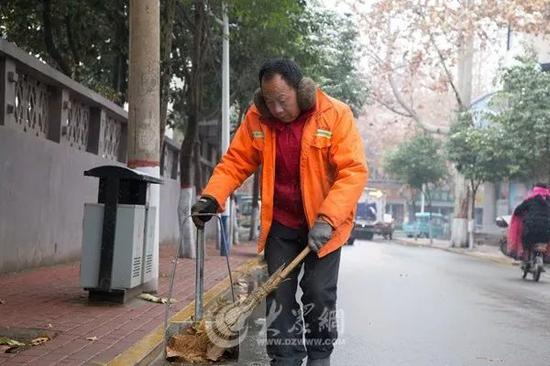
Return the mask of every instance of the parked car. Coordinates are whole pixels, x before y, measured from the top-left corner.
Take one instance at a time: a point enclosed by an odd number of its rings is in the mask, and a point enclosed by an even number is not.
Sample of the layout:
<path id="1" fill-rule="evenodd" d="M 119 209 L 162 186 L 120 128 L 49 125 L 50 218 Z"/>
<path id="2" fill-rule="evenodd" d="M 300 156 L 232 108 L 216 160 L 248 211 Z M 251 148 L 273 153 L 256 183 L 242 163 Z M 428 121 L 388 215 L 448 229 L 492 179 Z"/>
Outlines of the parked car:
<path id="1" fill-rule="evenodd" d="M 415 221 L 403 225 L 403 229 L 407 237 L 415 237 L 419 238 L 423 237 L 428 238 L 430 237 L 430 225 L 431 227 L 431 234 L 432 238 L 440 238 L 444 236 L 445 232 L 445 227 L 448 226 L 446 217 L 439 213 L 435 213 L 425 212 L 423 213 L 419 212 L 415 214 Z"/>

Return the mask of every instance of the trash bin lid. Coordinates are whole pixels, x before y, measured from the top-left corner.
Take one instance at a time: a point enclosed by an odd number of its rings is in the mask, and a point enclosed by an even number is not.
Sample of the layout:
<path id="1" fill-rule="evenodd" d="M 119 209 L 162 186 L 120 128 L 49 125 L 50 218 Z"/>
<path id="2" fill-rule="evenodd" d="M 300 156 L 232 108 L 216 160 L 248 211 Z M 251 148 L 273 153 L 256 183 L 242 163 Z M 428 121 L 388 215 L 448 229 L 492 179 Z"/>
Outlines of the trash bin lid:
<path id="1" fill-rule="evenodd" d="M 89 176 L 103 178 L 114 177 L 122 179 L 140 181 L 156 184 L 161 184 L 163 183 L 162 179 L 149 175 L 137 170 L 122 166 L 108 165 L 99 166 L 83 172 L 85 176 Z"/>

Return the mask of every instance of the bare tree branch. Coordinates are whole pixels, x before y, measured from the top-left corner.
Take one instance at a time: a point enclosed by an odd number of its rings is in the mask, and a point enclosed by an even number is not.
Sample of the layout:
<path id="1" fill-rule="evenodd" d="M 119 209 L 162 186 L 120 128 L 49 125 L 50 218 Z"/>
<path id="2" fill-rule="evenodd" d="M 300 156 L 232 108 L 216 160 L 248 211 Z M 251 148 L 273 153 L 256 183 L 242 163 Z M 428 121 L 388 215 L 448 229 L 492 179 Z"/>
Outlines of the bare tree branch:
<path id="1" fill-rule="evenodd" d="M 430 42 L 435 49 L 438 55 L 439 59 L 440 62 L 447 76 L 448 81 L 452 88 L 456 98 L 458 104 L 460 108 L 461 109 L 465 108 L 464 104 L 463 103 L 459 92 L 454 82 L 453 81 L 453 76 L 449 69 L 448 68 L 445 62 L 445 59 L 440 49 L 437 45 L 434 38 L 432 33 L 430 32 L 429 34 L 430 38 Z"/>
<path id="2" fill-rule="evenodd" d="M 460 93 L 457 88 L 453 81 L 453 76 L 446 64 L 445 60 L 446 60 L 441 50 L 436 43 L 435 38 L 432 32 L 427 32 L 429 33 L 430 43 L 434 48 L 438 56 L 439 61 L 447 77 L 447 79 L 452 88 L 456 98 L 458 104 L 460 109 L 462 109 L 465 107 L 461 98 Z M 430 25 L 426 21 L 426 17 L 424 11 L 419 7 L 415 8 L 415 13 L 419 15 L 424 23 L 426 27 L 426 29 L 430 29 Z"/>
<path id="3" fill-rule="evenodd" d="M 75 66 L 74 74 L 74 78 L 78 81 L 80 81 L 79 64 L 80 66 L 80 56 L 77 45 L 74 38 L 74 34 L 71 22 L 69 15 L 66 15 L 64 18 L 67 35 L 67 38 L 73 58 L 73 63 Z"/>
<path id="4" fill-rule="evenodd" d="M 446 127 L 435 126 L 428 123 L 418 114 L 414 108 L 414 105 L 411 94 L 411 103 L 407 103 L 405 97 L 396 82 L 393 75 L 398 68 L 404 67 L 404 65 L 395 68 L 392 64 L 392 57 L 395 42 L 398 36 L 398 32 L 392 32 L 388 24 L 388 39 L 385 58 L 384 59 L 372 51 L 367 51 L 374 61 L 384 68 L 390 70 L 382 76 L 388 80 L 394 98 L 402 110 L 400 110 L 389 104 L 381 100 L 377 100 L 382 106 L 398 115 L 409 118 L 414 121 L 417 126 L 427 132 L 437 134 L 442 134 L 444 135 L 449 133 L 449 129 Z"/>
<path id="5" fill-rule="evenodd" d="M 449 132 L 448 128 L 444 127 L 434 126 L 422 120 L 422 119 L 416 112 L 413 108 L 406 103 L 393 78 L 391 75 L 388 75 L 388 80 L 395 98 L 402 108 L 406 110 L 410 114 L 410 118 L 414 120 L 419 127 L 428 132 L 438 134 L 448 134 Z"/>
<path id="6" fill-rule="evenodd" d="M 412 118 L 412 115 L 409 113 L 405 111 L 401 111 L 394 107 L 388 103 L 382 100 L 382 98 L 376 98 L 375 96 L 375 100 L 385 108 L 394 113 L 401 116 L 409 118 Z"/>
<path id="7" fill-rule="evenodd" d="M 162 9 L 162 17 L 166 20 L 161 23 L 160 59 L 161 65 L 160 88 L 160 129 L 161 147 L 163 143 L 167 117 L 167 113 L 170 91 L 170 81 L 173 75 L 172 60 L 172 46 L 174 22 L 176 7 L 176 0 L 168 0 L 164 2 Z"/>
<path id="8" fill-rule="evenodd" d="M 447 134 L 448 132 L 446 129 L 432 125 L 423 120 L 414 109 L 413 105 L 406 102 L 404 97 L 397 85 L 393 77 L 393 75 L 391 72 L 386 75 L 395 99 L 402 108 L 410 115 L 409 118 L 413 119 L 416 123 L 418 127 L 428 132 L 438 134 Z M 398 34 L 395 31 L 390 38 L 390 41 L 387 49 L 386 56 L 386 63 L 391 65 L 392 54 L 393 50 L 393 46 Z M 393 67 L 391 71 L 394 71 Z"/>

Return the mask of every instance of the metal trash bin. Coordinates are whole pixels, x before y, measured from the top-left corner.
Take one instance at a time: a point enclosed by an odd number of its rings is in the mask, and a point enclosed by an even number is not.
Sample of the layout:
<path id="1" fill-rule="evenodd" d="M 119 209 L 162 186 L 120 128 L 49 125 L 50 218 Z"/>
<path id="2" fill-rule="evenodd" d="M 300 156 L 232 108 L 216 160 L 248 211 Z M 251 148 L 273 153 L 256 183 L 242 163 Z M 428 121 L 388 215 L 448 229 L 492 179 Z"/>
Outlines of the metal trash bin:
<path id="1" fill-rule="evenodd" d="M 133 289 L 132 293 L 139 292 L 139 286 L 153 278 L 153 259 L 156 207 L 149 206 L 147 200 L 148 184 L 162 184 L 160 179 L 126 167 L 109 165 L 94 168 L 84 172 L 84 176 L 99 177 L 98 203 L 85 203 L 84 211 L 81 268 L 81 286 L 90 293 L 88 299 L 124 303 L 129 296 L 129 290 Z"/>

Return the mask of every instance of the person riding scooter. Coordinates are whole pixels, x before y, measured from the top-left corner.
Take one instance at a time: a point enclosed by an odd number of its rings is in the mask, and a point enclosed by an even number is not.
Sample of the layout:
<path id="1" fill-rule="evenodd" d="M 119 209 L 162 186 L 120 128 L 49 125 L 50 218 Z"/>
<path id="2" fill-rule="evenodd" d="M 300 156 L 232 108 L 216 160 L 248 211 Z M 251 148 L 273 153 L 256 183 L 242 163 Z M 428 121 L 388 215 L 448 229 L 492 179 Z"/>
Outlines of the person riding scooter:
<path id="1" fill-rule="evenodd" d="M 550 242 L 550 191 L 546 184 L 537 183 L 530 192 L 527 198 L 519 205 L 515 209 L 513 214 L 508 236 L 508 253 L 517 259 L 523 259 L 522 268 L 524 271 L 528 271 L 530 265 L 531 253 L 537 244 L 546 244 Z"/>

